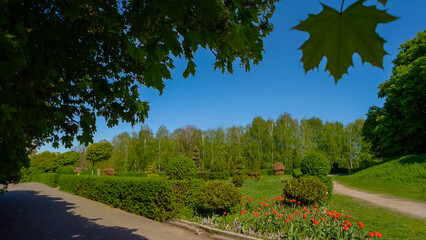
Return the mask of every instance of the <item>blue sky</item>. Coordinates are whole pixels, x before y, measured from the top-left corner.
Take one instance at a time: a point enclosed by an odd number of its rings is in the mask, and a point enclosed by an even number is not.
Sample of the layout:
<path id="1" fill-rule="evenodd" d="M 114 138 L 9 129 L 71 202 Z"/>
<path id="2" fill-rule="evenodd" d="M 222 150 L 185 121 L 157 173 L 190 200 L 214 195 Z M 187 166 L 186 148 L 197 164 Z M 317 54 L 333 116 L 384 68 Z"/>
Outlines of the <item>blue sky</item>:
<path id="1" fill-rule="evenodd" d="M 350 69 L 336 85 L 333 78 L 324 70 L 326 62 L 324 58 L 318 69 L 305 73 L 300 59 L 303 54 L 298 49 L 310 36 L 306 33 L 290 29 L 306 18 L 309 13 L 318 14 L 322 9 L 320 2 L 315 0 L 286 0 L 279 2 L 273 18 L 274 30 L 264 41 L 264 59 L 258 66 L 252 66 L 251 72 L 246 72 L 236 64 L 233 75 L 213 70 L 214 57 L 210 52 L 202 49 L 196 53 L 196 76 L 183 79 L 182 74 L 187 64 L 179 59 L 175 61 L 176 67 L 172 73 L 173 80 L 168 80 L 161 96 L 158 91 L 144 88 L 140 91 L 142 100 L 150 102 L 149 118 L 144 122 L 155 131 L 163 124 L 171 131 L 189 124 L 204 130 L 221 126 L 226 127 L 249 124 L 255 116 L 275 119 L 281 114 L 287 112 L 297 119 L 308 118 L 315 116 L 325 121 L 337 121 L 346 124 L 358 118 L 364 118 L 370 106 L 375 105 L 382 106 L 383 100 L 377 97 L 378 85 L 390 78 L 393 66 L 392 61 L 396 56 L 400 45 L 415 36 L 426 28 L 426 1 L 422 0 L 403 1 L 399 0 L 389 0 L 385 8 L 378 4 L 380 9 L 388 9 L 388 13 L 401 18 L 388 24 L 379 24 L 376 30 L 387 42 L 384 47 L 389 54 L 384 59 L 384 69 L 373 67 L 367 63 L 363 65 L 359 56 L 355 54 L 353 58 L 355 67 Z M 126 131 L 139 131 L 141 123 L 133 127 L 124 122 L 113 128 L 108 128 L 102 119 L 97 119 L 97 132 L 94 138 L 95 142 L 105 139 L 111 141 L 114 136 Z M 68 150 L 63 147 L 54 150 L 50 143 L 39 148 L 39 152 L 45 151 L 64 152 Z M 335 8 L 340 8 L 341 1 L 325 0 L 321 2 Z M 355 1 L 345 1 L 345 8 Z M 367 2 L 367 4 L 376 4 L 376 0 Z"/>

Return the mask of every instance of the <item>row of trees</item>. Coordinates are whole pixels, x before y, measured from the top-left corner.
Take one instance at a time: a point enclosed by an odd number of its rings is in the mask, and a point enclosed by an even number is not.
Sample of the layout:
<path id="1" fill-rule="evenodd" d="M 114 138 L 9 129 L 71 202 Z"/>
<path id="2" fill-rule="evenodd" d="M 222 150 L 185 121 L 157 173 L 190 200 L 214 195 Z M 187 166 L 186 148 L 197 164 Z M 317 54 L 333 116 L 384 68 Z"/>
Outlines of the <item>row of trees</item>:
<path id="1" fill-rule="evenodd" d="M 142 126 L 140 131 L 131 133 L 125 132 L 115 136 L 112 140 L 113 151 L 111 159 L 102 165 L 106 167 L 112 167 L 121 171 L 145 171 L 149 165 L 154 163 L 158 165 L 159 170 L 163 171 L 170 159 L 179 155 L 185 155 L 192 158 L 196 152 L 199 156 L 200 170 L 224 170 L 230 161 L 234 161 L 238 158 L 242 158 L 247 169 L 259 167 L 263 169 L 270 169 L 273 163 L 278 161 L 291 168 L 294 160 L 302 157 L 309 152 L 320 151 L 328 158 L 331 164 L 336 163 L 342 167 L 355 168 L 370 160 L 371 156 L 368 151 L 369 146 L 362 142 L 361 133 L 364 122 L 361 118 L 344 126 L 341 122 L 325 122 L 315 117 L 308 119 L 297 120 L 286 113 L 274 120 L 270 119 L 266 120 L 261 117 L 255 117 L 251 123 L 246 126 L 234 126 L 227 128 L 219 127 L 215 129 L 202 130 L 190 125 L 170 131 L 163 125 L 155 132 L 146 125 Z"/>

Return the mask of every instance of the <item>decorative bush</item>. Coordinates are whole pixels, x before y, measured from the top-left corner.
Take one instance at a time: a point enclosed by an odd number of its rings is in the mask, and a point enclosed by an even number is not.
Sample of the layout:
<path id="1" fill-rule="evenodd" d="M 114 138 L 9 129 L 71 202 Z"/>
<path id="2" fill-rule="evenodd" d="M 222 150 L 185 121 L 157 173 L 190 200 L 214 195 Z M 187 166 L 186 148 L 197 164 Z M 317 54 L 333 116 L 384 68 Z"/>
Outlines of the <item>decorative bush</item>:
<path id="1" fill-rule="evenodd" d="M 238 161 L 238 163 L 235 168 L 232 179 L 232 183 L 236 186 L 238 187 L 242 187 L 247 176 L 245 169 L 245 167 L 242 161 Z"/>
<path id="2" fill-rule="evenodd" d="M 53 173 L 43 173 L 39 174 L 33 174 L 29 179 L 29 181 L 42 183 L 51 187 L 56 187 L 58 186 L 59 174 Z"/>
<path id="3" fill-rule="evenodd" d="M 248 171 L 247 175 L 249 179 L 260 180 L 261 178 L 260 171 L 257 171 L 252 170 Z"/>
<path id="4" fill-rule="evenodd" d="M 132 213 L 138 214 L 149 218 L 162 221 L 179 216 L 184 212 L 190 212 L 197 202 L 199 192 L 202 182 L 198 180 L 186 181 L 174 181 L 158 178 L 146 179 L 148 178 L 124 177 L 115 178 L 103 176 L 80 176 L 62 175 L 59 179 L 60 190 L 105 203 L 111 206 L 123 209 Z"/>
<path id="5" fill-rule="evenodd" d="M 285 168 L 283 164 L 284 163 L 279 162 L 275 162 L 273 165 L 274 175 L 284 175 L 284 172 Z"/>
<path id="6" fill-rule="evenodd" d="M 106 169 L 102 169 L 102 175 L 107 176 L 114 176 L 115 174 L 114 168 L 104 168 Z"/>
<path id="7" fill-rule="evenodd" d="M 325 156 L 320 153 L 311 153 L 304 157 L 300 165 L 302 173 L 305 175 L 315 176 L 319 177 L 328 175 L 331 169 L 329 162 Z"/>
<path id="8" fill-rule="evenodd" d="M 55 172 L 59 174 L 75 174 L 74 169 L 74 167 L 70 166 L 60 166 L 62 167 L 58 167 Z"/>
<path id="9" fill-rule="evenodd" d="M 304 176 L 306 177 L 295 178 L 288 180 L 284 189 L 284 195 L 288 198 L 293 198 L 298 200 L 306 204 L 313 203 L 320 200 L 326 196 L 326 190 L 327 192 L 326 186 L 318 177 L 312 176 Z"/>
<path id="10" fill-rule="evenodd" d="M 293 161 L 293 169 L 295 169 L 300 168 L 302 160 L 304 159 L 300 158 L 295 158 Z"/>
<path id="11" fill-rule="evenodd" d="M 172 180 L 189 180 L 196 177 L 197 169 L 195 164 L 192 159 L 189 158 L 185 156 L 177 156 L 179 157 L 174 158 L 168 163 L 167 172 L 168 178 Z"/>
<path id="12" fill-rule="evenodd" d="M 151 164 L 148 168 L 147 172 L 147 176 L 145 177 L 150 178 L 155 177 L 159 177 L 157 169 L 157 165 L 155 163 Z"/>
<path id="13" fill-rule="evenodd" d="M 298 169 L 293 169 L 293 170 L 292 174 L 294 178 L 298 178 L 302 176 L 303 174 L 301 170 L 299 169 L 301 168 L 296 168 Z"/>
<path id="14" fill-rule="evenodd" d="M 222 213 L 224 211 L 229 211 L 230 209 L 238 204 L 241 198 L 241 193 L 239 189 L 233 185 L 225 181 L 214 180 L 201 187 L 199 199 L 202 208 L 218 213 Z"/>
<path id="15" fill-rule="evenodd" d="M 333 190 L 334 186 L 332 180 L 332 178 L 328 176 L 322 176 L 320 177 L 319 177 L 322 182 L 326 185 L 327 192 L 327 196 L 326 199 L 328 200 L 332 197 L 333 193 Z"/>

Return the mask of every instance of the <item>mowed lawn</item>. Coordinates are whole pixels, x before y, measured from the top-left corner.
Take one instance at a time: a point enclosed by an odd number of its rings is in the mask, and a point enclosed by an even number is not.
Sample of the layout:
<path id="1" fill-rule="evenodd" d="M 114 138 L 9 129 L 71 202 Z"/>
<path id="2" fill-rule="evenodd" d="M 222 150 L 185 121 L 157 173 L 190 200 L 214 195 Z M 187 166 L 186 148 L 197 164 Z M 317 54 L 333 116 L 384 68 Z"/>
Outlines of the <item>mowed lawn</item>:
<path id="1" fill-rule="evenodd" d="M 365 225 L 365 231 L 374 231 L 382 233 L 383 235 L 382 239 L 423 239 L 426 234 L 426 220 L 422 220 L 414 219 L 403 214 L 378 207 L 372 206 L 366 202 L 360 200 L 356 200 L 346 196 L 334 195 L 329 205 L 329 210 L 336 210 L 352 216 L 354 220 L 363 222 Z M 246 180 L 242 189 L 242 195 L 252 197 L 254 202 L 259 202 L 265 198 L 271 199 L 282 195 L 285 184 L 282 180 L 291 178 L 291 176 L 286 175 L 284 176 L 262 176 L 261 180 Z"/>

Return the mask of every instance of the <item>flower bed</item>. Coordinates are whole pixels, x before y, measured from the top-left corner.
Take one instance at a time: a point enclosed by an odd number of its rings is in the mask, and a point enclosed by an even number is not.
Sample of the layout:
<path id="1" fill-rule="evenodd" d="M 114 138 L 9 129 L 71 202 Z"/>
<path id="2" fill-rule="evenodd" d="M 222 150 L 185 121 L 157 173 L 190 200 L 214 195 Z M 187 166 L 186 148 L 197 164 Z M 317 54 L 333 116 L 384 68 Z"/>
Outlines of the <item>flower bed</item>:
<path id="1" fill-rule="evenodd" d="M 231 214 L 224 211 L 221 216 L 216 216 L 205 218 L 201 221 L 204 224 L 209 224 L 218 227 L 260 237 L 265 237 L 275 239 L 367 239 L 383 236 L 378 232 L 367 231 L 363 223 L 359 220 L 347 214 L 328 209 L 324 206 L 313 205 L 305 206 L 300 202 L 294 199 L 289 199 L 280 196 L 269 199 L 265 198 L 264 200 L 257 203 L 253 202 L 252 198 L 246 196 L 241 202 L 237 213 Z"/>

